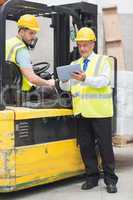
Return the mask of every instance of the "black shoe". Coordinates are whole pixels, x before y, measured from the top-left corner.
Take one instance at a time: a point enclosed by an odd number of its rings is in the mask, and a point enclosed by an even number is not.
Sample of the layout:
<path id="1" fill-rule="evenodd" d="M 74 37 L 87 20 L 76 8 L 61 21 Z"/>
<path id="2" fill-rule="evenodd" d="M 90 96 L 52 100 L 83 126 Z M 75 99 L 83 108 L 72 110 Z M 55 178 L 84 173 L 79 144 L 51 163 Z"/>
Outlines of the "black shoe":
<path id="1" fill-rule="evenodd" d="M 108 193 L 117 193 L 117 189 L 116 184 L 108 184 L 106 188 Z"/>
<path id="2" fill-rule="evenodd" d="M 82 190 L 88 190 L 93 188 L 97 186 L 98 186 L 98 182 L 93 182 L 95 183 L 88 181 L 86 181 L 81 187 Z"/>

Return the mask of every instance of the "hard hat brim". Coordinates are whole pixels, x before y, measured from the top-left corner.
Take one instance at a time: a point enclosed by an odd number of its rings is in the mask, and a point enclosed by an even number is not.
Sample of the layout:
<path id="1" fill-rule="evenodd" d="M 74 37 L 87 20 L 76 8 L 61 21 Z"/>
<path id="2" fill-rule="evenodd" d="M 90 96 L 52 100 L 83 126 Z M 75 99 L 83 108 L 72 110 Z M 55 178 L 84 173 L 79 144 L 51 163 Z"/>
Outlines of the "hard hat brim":
<path id="1" fill-rule="evenodd" d="M 89 41 L 87 42 L 92 41 L 94 41 L 95 43 L 96 39 L 92 40 L 82 39 L 75 39 L 76 42 L 85 41 Z"/>
<path id="2" fill-rule="evenodd" d="M 39 32 L 40 30 L 40 28 L 33 27 L 23 26 L 18 23 L 17 22 L 18 27 L 27 28 L 34 31 Z"/>

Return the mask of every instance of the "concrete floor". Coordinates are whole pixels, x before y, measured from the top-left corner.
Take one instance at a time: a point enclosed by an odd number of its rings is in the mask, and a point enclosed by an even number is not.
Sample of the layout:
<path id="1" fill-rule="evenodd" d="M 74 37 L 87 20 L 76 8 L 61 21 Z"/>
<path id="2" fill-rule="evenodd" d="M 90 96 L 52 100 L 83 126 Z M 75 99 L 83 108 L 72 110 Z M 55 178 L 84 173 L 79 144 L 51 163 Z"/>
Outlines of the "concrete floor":
<path id="1" fill-rule="evenodd" d="M 105 186 L 102 179 L 99 182 L 99 186 L 91 190 L 86 191 L 82 191 L 80 188 L 84 180 L 84 177 L 78 177 L 59 182 L 57 183 L 46 185 L 28 190 L 21 191 L 9 194 L 0 194 L 0 200 L 53 200 L 89 200 L 87 199 L 94 200 L 132 200 L 133 198 L 133 145 L 128 145 L 127 147 L 119 148 L 115 148 L 115 153 L 117 168 L 117 173 L 119 177 L 118 189 L 118 193 L 116 194 L 108 194 L 105 189 Z"/>

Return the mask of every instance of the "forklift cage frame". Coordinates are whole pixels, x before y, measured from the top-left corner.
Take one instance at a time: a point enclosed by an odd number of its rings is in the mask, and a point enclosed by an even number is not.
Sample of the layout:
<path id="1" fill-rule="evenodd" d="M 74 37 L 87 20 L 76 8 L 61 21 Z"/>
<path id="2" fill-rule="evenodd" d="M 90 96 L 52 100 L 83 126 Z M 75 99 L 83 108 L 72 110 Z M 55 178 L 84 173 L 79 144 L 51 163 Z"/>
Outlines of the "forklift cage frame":
<path id="1" fill-rule="evenodd" d="M 70 22 L 69 17 L 72 16 L 72 24 L 77 26 L 77 30 L 84 26 L 87 26 L 92 27 L 96 34 L 97 36 L 97 5 L 92 4 L 84 2 L 77 3 L 64 5 L 52 6 L 48 6 L 45 4 L 43 4 L 35 2 L 31 2 L 23 0 L 8 0 L 4 5 L 0 7 L 0 45 L 1 43 L 0 52 L 0 110 L 4 110 L 5 108 L 3 101 L 2 89 L 3 91 L 2 84 L 3 71 L 2 69 L 4 65 L 5 61 L 5 52 L 6 30 L 6 20 L 10 20 L 17 21 L 21 15 L 26 14 L 32 14 L 36 16 L 42 16 L 47 17 L 52 19 L 52 23 L 51 26 L 54 30 L 54 72 L 55 78 L 57 77 L 56 68 L 57 66 L 67 64 L 71 62 L 72 58 L 70 58 Z M 73 60 L 78 58 L 78 54 L 77 54 L 73 58 Z M 95 51 L 97 51 L 97 43 L 96 46 Z"/>

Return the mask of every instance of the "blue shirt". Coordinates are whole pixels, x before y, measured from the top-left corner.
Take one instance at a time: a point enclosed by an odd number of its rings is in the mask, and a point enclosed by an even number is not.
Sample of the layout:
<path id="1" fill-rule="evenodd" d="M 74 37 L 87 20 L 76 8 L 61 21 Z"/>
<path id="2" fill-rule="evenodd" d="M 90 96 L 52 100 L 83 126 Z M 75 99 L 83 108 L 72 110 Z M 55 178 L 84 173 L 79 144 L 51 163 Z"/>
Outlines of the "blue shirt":
<path id="1" fill-rule="evenodd" d="M 29 52 L 27 48 L 22 48 L 18 50 L 16 56 L 16 61 L 17 65 L 21 68 L 25 68 L 32 67 L 31 58 Z"/>

